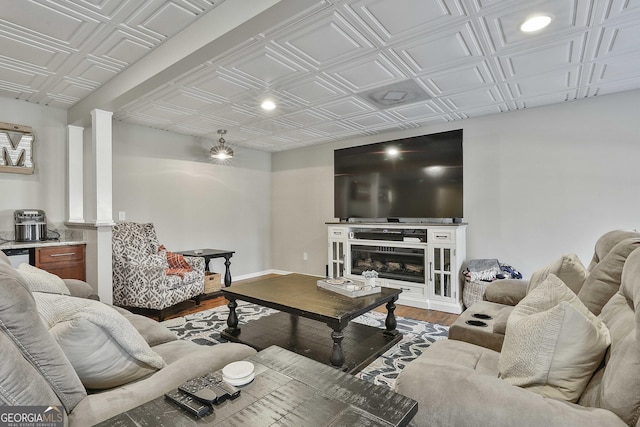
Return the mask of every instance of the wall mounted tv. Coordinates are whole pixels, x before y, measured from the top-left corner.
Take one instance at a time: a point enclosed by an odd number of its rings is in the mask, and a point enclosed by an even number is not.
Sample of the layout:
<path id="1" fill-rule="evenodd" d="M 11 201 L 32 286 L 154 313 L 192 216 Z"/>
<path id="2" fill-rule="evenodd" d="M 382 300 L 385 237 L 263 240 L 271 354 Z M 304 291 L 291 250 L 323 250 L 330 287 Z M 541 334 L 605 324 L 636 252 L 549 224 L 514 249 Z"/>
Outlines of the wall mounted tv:
<path id="1" fill-rule="evenodd" d="M 463 134 L 462 129 L 451 131 L 335 150 L 334 155 L 334 200 L 335 217 L 343 220 L 360 218 L 367 219 L 389 218 L 398 219 L 463 218 Z"/>

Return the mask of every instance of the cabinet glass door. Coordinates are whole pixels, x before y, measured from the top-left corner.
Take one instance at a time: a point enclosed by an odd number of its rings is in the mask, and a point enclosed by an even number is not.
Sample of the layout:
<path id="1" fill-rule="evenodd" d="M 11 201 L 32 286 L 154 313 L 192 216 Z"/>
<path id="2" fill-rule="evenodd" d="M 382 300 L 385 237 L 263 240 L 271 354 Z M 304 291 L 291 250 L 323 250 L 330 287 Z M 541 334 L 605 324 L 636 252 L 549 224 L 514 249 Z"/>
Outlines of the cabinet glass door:
<path id="1" fill-rule="evenodd" d="M 336 278 L 344 276 L 344 242 L 340 241 L 333 241 L 330 243 L 331 259 L 331 271 L 329 272 L 332 278 Z"/>
<path id="2" fill-rule="evenodd" d="M 440 247 L 437 248 L 433 248 L 433 256 L 431 264 L 431 275 L 433 282 L 433 288 L 434 296 L 439 296 L 445 298 L 450 298 L 453 296 L 452 279 L 452 248 Z"/>

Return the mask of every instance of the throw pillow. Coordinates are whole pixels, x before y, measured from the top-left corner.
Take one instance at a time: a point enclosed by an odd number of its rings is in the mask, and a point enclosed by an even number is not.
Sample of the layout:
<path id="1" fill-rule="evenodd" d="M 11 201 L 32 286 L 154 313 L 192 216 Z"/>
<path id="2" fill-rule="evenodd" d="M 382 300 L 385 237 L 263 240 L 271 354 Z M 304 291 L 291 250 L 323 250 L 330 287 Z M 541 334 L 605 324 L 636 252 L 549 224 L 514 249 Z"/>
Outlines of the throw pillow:
<path id="1" fill-rule="evenodd" d="M 609 332 L 604 323 L 593 315 L 567 286 L 553 274 L 549 274 L 548 278 L 532 291 L 515 307 L 508 320 L 504 342 L 499 361 L 499 376 L 510 384 L 528 389 L 543 396 L 571 402 L 576 402 L 584 390 L 593 373 L 601 362 L 611 341 Z"/>
<path id="2" fill-rule="evenodd" d="M 532 274 L 532 276 L 527 287 L 527 294 L 546 279 L 549 274 L 553 274 L 565 283 L 576 295 L 580 290 L 588 274 L 588 272 L 581 262 L 576 254 L 569 254 L 563 256 L 559 259 Z"/>
<path id="3" fill-rule="evenodd" d="M 164 360 L 152 350 L 144 339 L 128 320 L 110 306 L 97 301 L 52 294 L 33 293 L 42 319 L 52 335 L 64 352 L 85 387 L 91 389 L 105 389 L 125 384 L 148 375 L 165 366 Z"/>
<path id="4" fill-rule="evenodd" d="M 183 278 L 186 273 L 192 271 L 192 267 L 190 265 L 186 260 L 183 255 L 167 251 L 165 247 L 161 246 L 160 248 L 166 255 L 168 266 L 166 270 L 166 275 L 177 275 Z"/>
<path id="5" fill-rule="evenodd" d="M 70 295 L 70 292 L 63 279 L 56 275 L 28 264 L 23 263 L 18 266 L 17 270 L 22 276 L 27 284 L 28 289 L 32 292 L 43 292 Z"/>
<path id="6" fill-rule="evenodd" d="M 68 413 L 86 396 L 86 392 L 76 373 L 63 352 L 41 322 L 34 299 L 20 273 L 8 264 L 0 263 L 0 332 L 4 338 L 0 344 L 1 361 L 12 360 L 19 354 L 27 363 L 20 363 L 21 367 L 16 366 L 16 371 L 21 370 L 24 382 L 29 386 L 21 390 L 15 386 L 6 386 L 9 377 L 0 376 L 0 387 L 3 391 L 3 398 L 15 405 L 27 405 L 42 404 L 44 399 L 51 395 L 50 389 L 57 395 Z M 9 350 L 9 341 L 19 351 L 15 352 Z M 13 363 L 3 363 L 8 366 L 13 366 Z M 32 369 L 27 369 L 26 364 L 31 365 Z M 49 404 L 58 403 L 51 399 Z M 1 372 L 6 375 L 6 368 Z"/>

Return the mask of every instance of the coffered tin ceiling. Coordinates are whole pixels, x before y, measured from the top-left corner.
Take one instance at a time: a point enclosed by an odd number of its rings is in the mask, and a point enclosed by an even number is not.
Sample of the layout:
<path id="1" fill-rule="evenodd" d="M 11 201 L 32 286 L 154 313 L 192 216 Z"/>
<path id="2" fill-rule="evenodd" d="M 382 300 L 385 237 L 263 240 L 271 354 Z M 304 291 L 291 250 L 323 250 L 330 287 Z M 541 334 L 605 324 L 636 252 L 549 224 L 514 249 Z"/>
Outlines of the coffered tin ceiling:
<path id="1" fill-rule="evenodd" d="M 226 128 L 228 144 L 270 151 L 280 151 L 303 146 L 556 103 L 640 88 L 640 0 L 219 0 L 0 0 L 0 96 L 67 109 L 72 122 L 97 107 L 113 111 L 115 120 L 216 140 L 216 129 Z M 530 14 L 546 13 L 554 18 L 548 28 L 533 34 L 522 33 L 518 27 Z M 259 109 L 264 98 L 272 98 L 278 106 L 272 113 Z"/>

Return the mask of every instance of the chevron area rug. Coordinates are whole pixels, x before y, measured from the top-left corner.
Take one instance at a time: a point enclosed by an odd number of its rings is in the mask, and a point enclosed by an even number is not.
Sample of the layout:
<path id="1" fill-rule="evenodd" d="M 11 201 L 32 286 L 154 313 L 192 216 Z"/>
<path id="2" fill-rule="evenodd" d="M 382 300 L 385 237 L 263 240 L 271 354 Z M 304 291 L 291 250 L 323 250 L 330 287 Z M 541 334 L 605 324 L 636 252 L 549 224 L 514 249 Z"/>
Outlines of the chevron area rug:
<path id="1" fill-rule="evenodd" d="M 418 357 L 429 345 L 437 340 L 447 339 L 449 327 L 435 324 L 396 316 L 398 330 L 404 334 L 402 340 L 362 370 L 356 376 L 364 380 L 393 389 L 399 372 L 411 361 Z M 162 323 L 176 333 L 180 339 L 186 339 L 202 345 L 213 345 L 227 341 L 220 336 L 220 332 L 225 329 L 228 310 L 227 306 L 223 306 L 182 317 L 168 320 Z M 250 303 L 239 302 L 237 312 L 240 325 L 267 315 L 275 313 L 275 310 Z M 372 311 L 353 320 L 356 322 L 384 329 L 386 314 L 381 312 Z"/>

